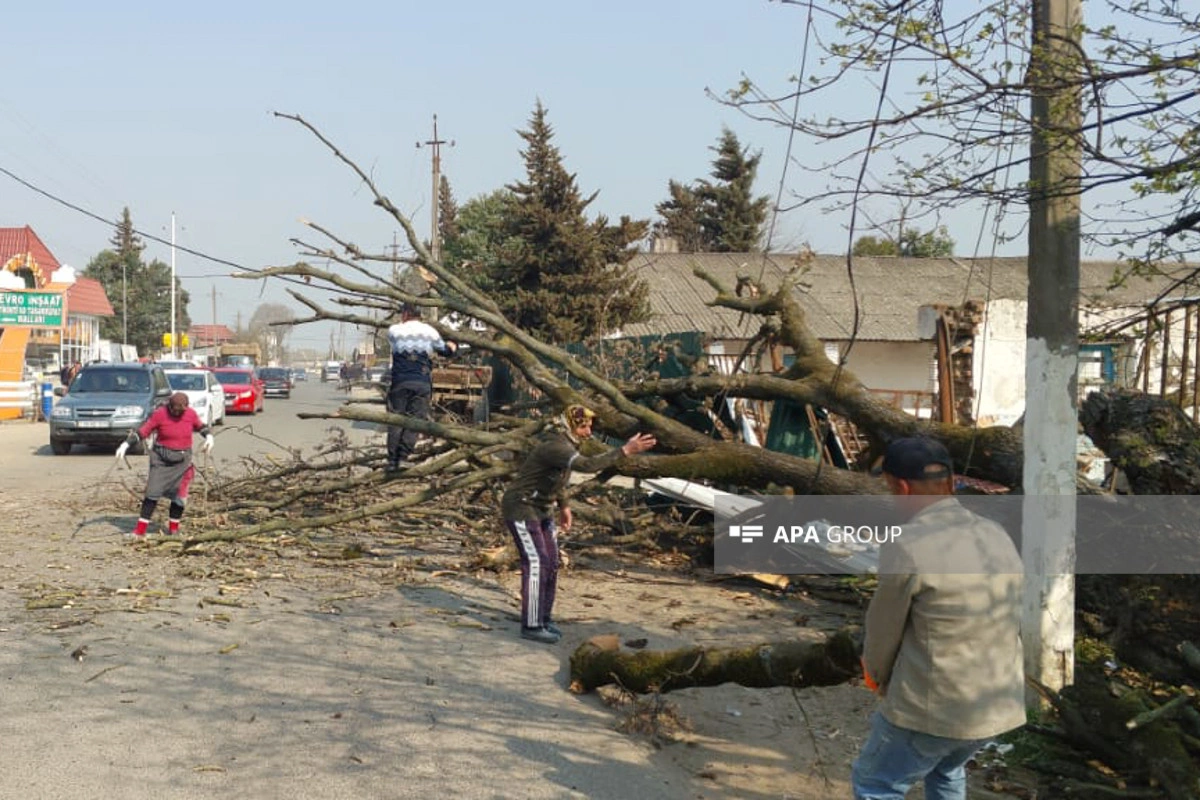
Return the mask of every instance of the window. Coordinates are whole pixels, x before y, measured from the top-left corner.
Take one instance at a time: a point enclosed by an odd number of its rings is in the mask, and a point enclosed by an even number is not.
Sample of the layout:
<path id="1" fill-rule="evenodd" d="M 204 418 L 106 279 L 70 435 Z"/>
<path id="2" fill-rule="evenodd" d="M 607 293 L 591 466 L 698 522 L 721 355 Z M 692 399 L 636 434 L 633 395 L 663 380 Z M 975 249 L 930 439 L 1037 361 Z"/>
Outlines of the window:
<path id="1" fill-rule="evenodd" d="M 169 375 L 168 380 L 172 389 L 180 391 L 202 391 L 207 388 L 205 376 L 196 374 L 181 374 L 179 375 Z"/>

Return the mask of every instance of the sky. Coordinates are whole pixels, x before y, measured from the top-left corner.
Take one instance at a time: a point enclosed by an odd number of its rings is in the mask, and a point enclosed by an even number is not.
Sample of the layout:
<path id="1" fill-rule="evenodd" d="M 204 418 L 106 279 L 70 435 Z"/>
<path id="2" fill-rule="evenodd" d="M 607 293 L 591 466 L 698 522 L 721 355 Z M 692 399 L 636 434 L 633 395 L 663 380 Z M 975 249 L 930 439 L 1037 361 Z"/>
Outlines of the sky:
<path id="1" fill-rule="evenodd" d="M 309 219 L 370 251 L 382 252 L 400 232 L 350 171 L 302 127 L 271 112 L 298 114 L 312 123 L 367 172 L 422 233 L 429 230 L 431 152 L 415 143 L 430 139 L 436 113 L 441 138 L 455 142 L 442 150 L 442 168 L 459 203 L 523 178 L 519 136 L 539 98 L 546 107 L 557 145 L 583 193 L 599 192 L 593 211 L 652 219 L 671 179 L 689 182 L 706 175 L 723 125 L 762 155 L 756 189 L 775 200 L 788 150 L 787 130 L 748 118 L 710 97 L 736 86 L 743 75 L 780 89 L 799 68 L 805 22 L 804 8 L 757 0 L 511 2 L 212 2 L 197 4 L 119 1 L 100 5 L 44 0 L 5 9 L 4 81 L 0 85 L 0 165 L 36 187 L 109 222 L 98 221 L 0 175 L 0 227 L 31 226 L 60 261 L 82 270 L 108 243 L 121 209 L 128 206 L 136 227 L 169 243 L 150 242 L 145 256 L 170 263 L 171 217 L 175 216 L 176 265 L 194 322 L 243 325 L 261 302 L 284 303 L 305 314 L 279 281 L 233 280 L 230 268 L 178 250 L 181 246 L 252 268 L 295 262 L 294 237 L 326 244 L 298 220 Z M 846 249 L 845 222 L 810 210 L 780 216 L 771 249 L 792 251 L 805 242 L 821 253 Z M 289 338 L 292 346 L 324 349 L 342 333 L 332 322 L 301 327 Z M 793 169 L 783 196 L 785 204 L 805 178 Z M 959 242 L 974 242 L 976 231 L 950 231 Z"/>

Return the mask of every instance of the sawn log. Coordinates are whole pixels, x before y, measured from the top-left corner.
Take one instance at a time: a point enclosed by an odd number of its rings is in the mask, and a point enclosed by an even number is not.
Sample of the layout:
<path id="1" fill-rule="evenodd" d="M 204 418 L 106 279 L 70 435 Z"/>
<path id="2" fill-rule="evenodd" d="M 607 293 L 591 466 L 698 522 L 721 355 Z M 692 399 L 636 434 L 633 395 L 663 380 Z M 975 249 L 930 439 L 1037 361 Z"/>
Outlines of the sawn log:
<path id="1" fill-rule="evenodd" d="M 595 636 L 579 646 L 570 658 L 571 692 L 587 693 L 602 685 L 615 683 L 635 693 L 664 692 L 694 686 L 712 686 L 732 682 L 749 687 L 793 686 L 824 686 L 844 683 L 861 674 L 858 648 L 848 632 L 839 631 L 822 642 L 783 641 L 736 648 L 687 647 L 668 651 L 622 650 L 617 635 Z"/>

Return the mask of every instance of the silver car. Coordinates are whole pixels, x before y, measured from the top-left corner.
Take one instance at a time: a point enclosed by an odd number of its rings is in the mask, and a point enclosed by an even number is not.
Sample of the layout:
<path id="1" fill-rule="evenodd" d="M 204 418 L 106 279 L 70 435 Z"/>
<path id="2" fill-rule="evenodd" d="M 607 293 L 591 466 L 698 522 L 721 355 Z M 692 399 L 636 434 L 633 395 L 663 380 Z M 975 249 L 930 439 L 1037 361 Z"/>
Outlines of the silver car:
<path id="1" fill-rule="evenodd" d="M 125 363 L 98 363 L 84 366 L 67 388 L 60 387 L 54 392 L 61 397 L 52 410 L 49 422 L 51 451 L 58 456 L 68 454 L 74 444 L 95 444 L 115 447 L 127 438 L 130 431 L 139 428 L 154 410 L 168 401 L 172 391 L 164 371 L 156 364 Z"/>

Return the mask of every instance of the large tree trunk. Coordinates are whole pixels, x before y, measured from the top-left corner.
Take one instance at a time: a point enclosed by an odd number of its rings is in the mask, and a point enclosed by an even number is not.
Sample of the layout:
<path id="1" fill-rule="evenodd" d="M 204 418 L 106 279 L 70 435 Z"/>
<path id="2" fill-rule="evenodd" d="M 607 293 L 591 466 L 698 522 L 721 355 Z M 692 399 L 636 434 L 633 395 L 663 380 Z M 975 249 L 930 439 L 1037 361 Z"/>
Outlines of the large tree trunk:
<path id="1" fill-rule="evenodd" d="M 1126 476 L 1132 493 L 1140 495 L 1200 494 L 1200 428 L 1175 404 L 1163 398 L 1123 389 L 1112 389 L 1089 394 L 1081 407 L 1080 418 L 1084 431 Z"/>
<path id="2" fill-rule="evenodd" d="M 621 651 L 618 637 L 614 635 L 593 637 L 579 646 L 570 659 L 571 692 L 587 693 L 604 684 L 616 683 L 627 690 L 638 693 L 663 692 L 694 686 L 711 686 L 732 682 L 749 687 L 792 686 L 828 686 L 846 682 L 860 674 L 857 646 L 847 632 L 841 630 L 822 643 L 787 641 L 736 648 L 716 649 L 689 647 L 668 651 Z"/>

